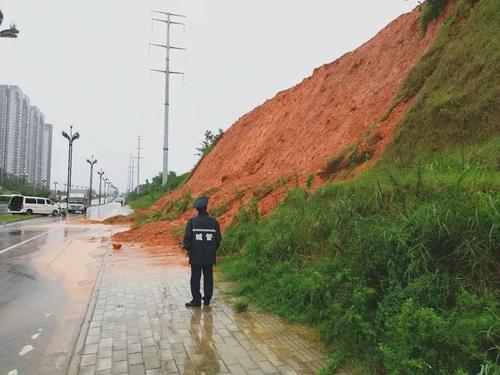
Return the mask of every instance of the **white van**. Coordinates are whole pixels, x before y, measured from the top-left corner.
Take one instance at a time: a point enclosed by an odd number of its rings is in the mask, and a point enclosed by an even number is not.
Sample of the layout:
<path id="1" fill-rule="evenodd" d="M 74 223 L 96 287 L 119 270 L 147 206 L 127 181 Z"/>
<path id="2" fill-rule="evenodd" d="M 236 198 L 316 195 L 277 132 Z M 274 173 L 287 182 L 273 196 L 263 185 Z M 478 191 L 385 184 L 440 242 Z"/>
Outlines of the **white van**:
<path id="1" fill-rule="evenodd" d="M 0 214 L 3 214 L 8 212 L 8 205 L 12 196 L 13 195 L 0 195 Z"/>
<path id="2" fill-rule="evenodd" d="M 8 212 L 14 214 L 25 214 L 29 215 L 34 214 L 40 214 L 56 216 L 60 214 L 59 208 L 54 202 L 47 198 L 41 197 L 28 197 L 19 195 L 15 195 L 10 198 L 8 209 Z"/>

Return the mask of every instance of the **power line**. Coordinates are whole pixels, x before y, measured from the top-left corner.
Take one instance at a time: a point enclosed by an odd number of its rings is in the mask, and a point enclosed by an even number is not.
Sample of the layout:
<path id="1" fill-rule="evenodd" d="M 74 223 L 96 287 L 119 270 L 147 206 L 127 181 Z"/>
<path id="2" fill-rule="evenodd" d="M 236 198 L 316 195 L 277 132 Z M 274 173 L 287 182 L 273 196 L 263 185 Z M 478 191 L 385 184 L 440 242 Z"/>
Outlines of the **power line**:
<path id="1" fill-rule="evenodd" d="M 185 73 L 170 70 L 170 50 L 187 50 L 183 48 L 170 45 L 170 25 L 185 25 L 184 23 L 173 21 L 179 17 L 186 18 L 184 15 L 167 12 L 152 10 L 152 12 L 164 15 L 167 19 L 152 18 L 153 21 L 165 23 L 167 25 L 166 36 L 166 43 L 165 45 L 150 43 L 150 46 L 153 46 L 165 48 L 166 52 L 166 65 L 165 70 L 151 69 L 151 70 L 165 74 L 165 103 L 164 126 L 163 160 L 163 168 L 162 183 L 165 187 L 167 183 L 168 171 L 168 156 L 169 146 L 168 148 L 169 140 L 168 136 L 169 124 L 169 83 L 171 74 L 183 75 Z"/>

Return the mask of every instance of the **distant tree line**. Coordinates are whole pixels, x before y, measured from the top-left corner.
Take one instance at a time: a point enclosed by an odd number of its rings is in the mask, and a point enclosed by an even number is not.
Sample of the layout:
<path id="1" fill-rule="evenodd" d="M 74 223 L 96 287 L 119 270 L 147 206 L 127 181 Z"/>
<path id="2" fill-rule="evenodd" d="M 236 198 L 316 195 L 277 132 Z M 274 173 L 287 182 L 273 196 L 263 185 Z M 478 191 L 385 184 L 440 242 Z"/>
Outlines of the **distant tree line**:
<path id="1" fill-rule="evenodd" d="M 35 196 L 48 197 L 51 192 L 43 188 L 37 187 L 27 183 L 25 179 L 22 177 L 6 173 L 2 173 L 0 168 L 0 194 L 19 194 L 29 196 Z"/>

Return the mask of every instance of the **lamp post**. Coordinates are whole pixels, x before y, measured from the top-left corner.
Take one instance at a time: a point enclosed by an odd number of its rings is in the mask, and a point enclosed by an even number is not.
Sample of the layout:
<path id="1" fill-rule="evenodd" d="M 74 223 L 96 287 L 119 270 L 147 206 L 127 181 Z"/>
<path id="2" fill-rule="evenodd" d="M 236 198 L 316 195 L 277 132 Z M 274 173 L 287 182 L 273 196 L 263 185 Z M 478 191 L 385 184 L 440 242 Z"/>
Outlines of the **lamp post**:
<path id="1" fill-rule="evenodd" d="M 0 32 L 0 38 L 17 38 L 19 33 L 15 25 L 10 25 L 12 26 L 8 29 L 2 30 Z M 0 9 L 0 25 L 2 24 L 4 16 Z"/>
<path id="2" fill-rule="evenodd" d="M 57 198 L 57 186 L 58 182 L 55 181 L 53 182 L 54 186 L 54 197 Z"/>
<path id="3" fill-rule="evenodd" d="M 28 173 L 27 172 L 23 172 L 21 175 L 23 178 L 23 186 L 25 186 L 27 177 L 28 177 Z"/>
<path id="4" fill-rule="evenodd" d="M 109 178 L 110 177 L 105 177 L 104 180 L 104 203 L 107 203 L 107 189 Z"/>
<path id="5" fill-rule="evenodd" d="M 104 170 L 103 172 L 101 168 L 101 171 L 98 172 L 99 178 L 100 176 L 99 189 L 99 205 L 101 205 L 101 197 L 102 185 L 102 181 L 104 173 Z"/>
<path id="6" fill-rule="evenodd" d="M 73 134 L 73 127 L 71 124 L 70 128 L 70 132 L 69 136 L 65 131 L 62 131 L 62 135 L 67 139 L 69 143 L 68 158 L 68 169 L 67 184 L 66 207 L 67 211 L 69 208 L 69 202 L 70 196 L 71 182 L 72 162 L 72 158 L 73 142 L 80 137 L 79 133 L 77 132 Z"/>
<path id="7" fill-rule="evenodd" d="M 47 187 L 47 183 L 46 185 L 47 179 L 41 179 L 42 187 L 44 189 L 48 188 Z M 50 188 L 49 189 L 50 191 Z"/>
<path id="8" fill-rule="evenodd" d="M 93 173 L 93 168 L 94 166 L 97 162 L 97 160 L 95 160 L 93 154 L 91 158 L 91 160 L 87 159 L 87 163 L 89 163 L 90 167 L 90 174 L 89 193 L 89 206 L 93 205 L 92 204 L 92 191 Z"/>

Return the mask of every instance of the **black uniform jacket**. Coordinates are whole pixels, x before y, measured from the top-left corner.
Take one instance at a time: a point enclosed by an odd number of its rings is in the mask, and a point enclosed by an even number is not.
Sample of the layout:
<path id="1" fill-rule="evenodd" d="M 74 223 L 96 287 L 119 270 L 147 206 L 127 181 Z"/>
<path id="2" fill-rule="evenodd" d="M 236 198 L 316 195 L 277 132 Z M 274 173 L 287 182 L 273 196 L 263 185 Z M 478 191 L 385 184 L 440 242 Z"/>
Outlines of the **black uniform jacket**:
<path id="1" fill-rule="evenodd" d="M 191 265 L 210 265 L 216 263 L 216 253 L 222 239 L 219 224 L 215 218 L 207 215 L 200 215 L 189 219 L 189 220 L 186 226 L 183 244 L 185 249 L 188 251 Z"/>

